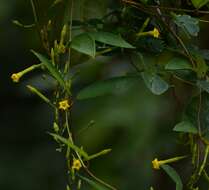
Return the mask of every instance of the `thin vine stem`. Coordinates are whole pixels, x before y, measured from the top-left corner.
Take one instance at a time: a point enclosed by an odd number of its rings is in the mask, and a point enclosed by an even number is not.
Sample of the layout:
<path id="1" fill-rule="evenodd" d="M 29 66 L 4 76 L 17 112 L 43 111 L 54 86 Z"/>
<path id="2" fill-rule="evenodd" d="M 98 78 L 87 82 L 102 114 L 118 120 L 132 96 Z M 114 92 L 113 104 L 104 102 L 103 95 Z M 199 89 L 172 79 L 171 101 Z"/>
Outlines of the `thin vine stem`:
<path id="1" fill-rule="evenodd" d="M 33 0 L 30 0 L 31 4 L 34 17 L 35 24 L 38 25 L 38 19 L 36 11 L 35 5 Z"/>
<path id="2" fill-rule="evenodd" d="M 39 23 L 36 9 L 35 5 L 34 0 L 30 0 L 31 5 L 34 19 L 35 24 L 38 35 L 42 46 L 44 47 L 44 45 L 41 35 L 40 31 L 41 33 L 41 29 Z"/>
<path id="3" fill-rule="evenodd" d="M 202 100 L 202 91 L 200 87 L 199 103 L 198 108 L 197 118 L 198 130 L 199 136 L 201 136 L 201 123 L 200 116 L 201 112 Z"/>
<path id="4" fill-rule="evenodd" d="M 74 2 L 75 1 L 71 0 L 70 9 L 70 18 L 69 33 L 69 43 L 71 42 L 72 38 L 72 29 L 73 15 L 73 10 Z M 65 65 L 64 73 L 66 74 L 69 70 L 71 62 L 71 48 L 69 47 L 68 53 L 68 57 L 67 61 Z"/>

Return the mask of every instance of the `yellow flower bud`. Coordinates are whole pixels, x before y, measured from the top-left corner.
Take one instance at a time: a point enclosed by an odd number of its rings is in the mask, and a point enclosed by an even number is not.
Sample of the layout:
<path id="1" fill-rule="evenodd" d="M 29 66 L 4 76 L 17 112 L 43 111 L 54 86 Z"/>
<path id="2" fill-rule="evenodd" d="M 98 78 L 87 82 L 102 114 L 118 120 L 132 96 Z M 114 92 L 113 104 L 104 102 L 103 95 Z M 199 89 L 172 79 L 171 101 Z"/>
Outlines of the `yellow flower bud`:
<path id="1" fill-rule="evenodd" d="M 27 73 L 31 72 L 32 71 L 37 68 L 41 67 L 42 64 L 36 64 L 38 65 L 33 65 L 25 69 L 20 72 L 16 73 L 14 73 L 11 75 L 11 79 L 14 80 L 12 81 L 16 83 L 19 82 L 20 78 Z"/>
<path id="2" fill-rule="evenodd" d="M 15 73 L 11 75 L 11 80 L 12 78 L 13 82 L 18 83 L 22 75 L 19 73 Z"/>

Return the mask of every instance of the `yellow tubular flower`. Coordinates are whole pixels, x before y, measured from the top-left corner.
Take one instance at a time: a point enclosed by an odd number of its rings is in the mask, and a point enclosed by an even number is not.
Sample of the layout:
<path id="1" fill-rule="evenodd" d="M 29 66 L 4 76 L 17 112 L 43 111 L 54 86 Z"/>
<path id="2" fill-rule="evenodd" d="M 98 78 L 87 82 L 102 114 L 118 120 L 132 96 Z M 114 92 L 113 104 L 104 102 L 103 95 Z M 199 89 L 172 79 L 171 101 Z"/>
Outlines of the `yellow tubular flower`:
<path id="1" fill-rule="evenodd" d="M 140 32 L 136 34 L 138 37 L 142 36 L 146 36 L 150 35 L 154 37 L 155 38 L 159 38 L 160 34 L 159 30 L 156 28 L 155 27 L 152 31 L 142 32 Z"/>
<path id="2" fill-rule="evenodd" d="M 12 81 L 16 83 L 19 82 L 20 78 L 27 73 L 31 72 L 32 71 L 37 68 L 41 67 L 42 64 L 36 64 L 38 65 L 33 65 L 17 73 L 12 74 L 11 77 L 12 80 L 14 80 Z"/>
<path id="3" fill-rule="evenodd" d="M 157 158 L 156 158 L 152 161 L 153 169 L 160 169 L 160 164 Z"/>
<path id="4" fill-rule="evenodd" d="M 75 170 L 80 170 L 80 169 L 82 166 L 80 160 L 74 158 L 73 161 L 72 169 Z"/>
<path id="5" fill-rule="evenodd" d="M 70 106 L 68 100 L 62 100 L 64 101 L 60 101 L 59 104 L 59 109 L 62 110 L 67 110 Z"/>
<path id="6" fill-rule="evenodd" d="M 160 33 L 158 29 L 156 28 L 154 28 L 154 30 L 152 32 L 153 37 L 158 38 L 159 38 Z"/>
<path id="7" fill-rule="evenodd" d="M 178 156 L 180 157 L 175 157 L 170 159 L 158 161 L 158 160 L 156 157 L 152 162 L 153 169 L 157 169 L 156 170 L 160 169 L 160 167 L 161 165 L 170 163 L 178 161 L 187 157 L 188 156 Z"/>
<path id="8" fill-rule="evenodd" d="M 11 80 L 12 78 L 13 82 L 18 83 L 22 75 L 19 73 L 15 73 L 11 75 Z"/>

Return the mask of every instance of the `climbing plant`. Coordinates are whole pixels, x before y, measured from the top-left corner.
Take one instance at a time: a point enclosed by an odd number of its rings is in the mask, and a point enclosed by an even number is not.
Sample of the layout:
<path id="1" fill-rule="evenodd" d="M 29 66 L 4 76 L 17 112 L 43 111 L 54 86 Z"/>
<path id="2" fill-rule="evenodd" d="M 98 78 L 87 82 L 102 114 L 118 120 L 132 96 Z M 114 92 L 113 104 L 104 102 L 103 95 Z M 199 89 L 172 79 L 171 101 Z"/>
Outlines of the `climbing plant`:
<path id="1" fill-rule="evenodd" d="M 53 128 L 47 133 L 57 142 L 58 150 L 65 155 L 68 179 L 66 189 L 82 189 L 82 182 L 86 183 L 98 190 L 117 189 L 117 184 L 111 185 L 101 179 L 90 170 L 90 163 L 96 158 L 115 150 L 107 149 L 91 154 L 87 153 L 84 147 L 76 145 L 76 128 L 71 121 L 73 105 L 76 101 L 111 94 L 114 89 L 120 90 L 128 87 L 140 78 L 144 81 L 145 86 L 155 95 L 160 95 L 170 90 L 181 107 L 181 120 L 171 130 L 180 134 L 180 140 L 184 143 L 185 155 L 170 155 L 171 158 L 160 160 L 154 157 L 151 163 L 154 170 L 164 170 L 176 185 L 176 190 L 188 189 L 193 190 L 199 190 L 199 179 L 204 178 L 209 182 L 207 158 L 209 151 L 209 83 L 208 72 L 209 50 L 200 48 L 198 41 L 200 37 L 201 23 L 208 24 L 209 0 L 203 0 L 87 0 L 56 0 L 48 5 L 48 9 L 41 13 L 39 8 L 41 1 L 30 0 L 35 22 L 29 25 L 25 25 L 15 19 L 12 23 L 24 28 L 32 28 L 36 30 L 43 48 L 39 50 L 30 50 L 39 63 L 31 66 L 22 71 L 10 75 L 13 82 L 17 83 L 34 70 L 41 70 L 42 74 L 53 79 L 54 83 L 52 96 L 48 97 L 38 88 L 29 84 L 27 88 L 50 106 L 54 114 Z M 97 60 L 102 57 L 121 56 L 126 58 L 128 63 L 133 67 L 133 71 L 120 76 L 109 78 L 105 80 L 95 82 L 77 91 L 72 88 L 75 84 L 76 78 L 79 74 L 79 66 L 87 61 Z M 174 162 L 185 163 L 191 167 L 191 176 L 184 180 L 171 165 Z M 191 88 L 188 98 L 183 103 L 176 94 L 176 81 L 180 82 L 186 89 Z M 53 14 L 54 10 L 63 10 L 57 15 Z M 93 125 L 92 121 L 86 125 Z M 152 190 L 156 189 L 150 184 Z M 58 30 L 59 36 L 56 35 Z"/>

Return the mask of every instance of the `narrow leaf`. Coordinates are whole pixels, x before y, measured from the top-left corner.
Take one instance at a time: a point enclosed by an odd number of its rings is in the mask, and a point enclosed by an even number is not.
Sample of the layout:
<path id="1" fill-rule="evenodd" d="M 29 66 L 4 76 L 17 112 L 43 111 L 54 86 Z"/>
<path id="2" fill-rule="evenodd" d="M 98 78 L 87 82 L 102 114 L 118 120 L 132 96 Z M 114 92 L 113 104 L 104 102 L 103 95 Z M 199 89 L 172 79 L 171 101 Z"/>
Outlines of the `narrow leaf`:
<path id="1" fill-rule="evenodd" d="M 89 156 L 88 160 L 91 160 L 98 157 L 109 153 L 110 151 L 111 153 L 111 149 L 106 149 L 104 150 L 103 150 L 95 154 Z"/>
<path id="2" fill-rule="evenodd" d="M 168 175 L 176 184 L 176 190 L 183 190 L 183 185 L 180 177 L 176 171 L 171 167 L 168 165 L 163 165 L 161 166 L 162 168 Z"/>
<path id="3" fill-rule="evenodd" d="M 62 86 L 66 89 L 66 92 L 67 90 L 69 94 L 70 93 L 68 88 L 67 88 L 63 77 L 60 72 L 56 69 L 50 60 L 49 60 L 44 56 L 32 50 L 31 50 L 34 55 L 39 59 L 41 63 L 43 63 L 46 68 L 49 72 L 60 84 Z"/>
<path id="4" fill-rule="evenodd" d="M 75 151 L 79 153 L 79 155 L 83 156 L 84 158 L 88 160 L 88 154 L 83 150 L 78 147 L 69 141 L 69 140 L 58 135 L 53 133 L 50 133 L 51 136 L 56 140 L 58 140 L 74 150 Z"/>
<path id="5" fill-rule="evenodd" d="M 53 108 L 54 106 L 48 98 L 37 89 L 34 87 L 30 85 L 27 85 L 27 87 L 30 91 L 38 96 L 44 101 L 48 104 L 52 106 Z"/>

